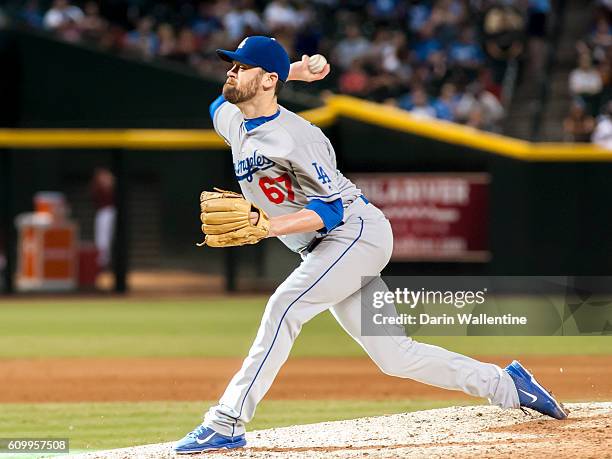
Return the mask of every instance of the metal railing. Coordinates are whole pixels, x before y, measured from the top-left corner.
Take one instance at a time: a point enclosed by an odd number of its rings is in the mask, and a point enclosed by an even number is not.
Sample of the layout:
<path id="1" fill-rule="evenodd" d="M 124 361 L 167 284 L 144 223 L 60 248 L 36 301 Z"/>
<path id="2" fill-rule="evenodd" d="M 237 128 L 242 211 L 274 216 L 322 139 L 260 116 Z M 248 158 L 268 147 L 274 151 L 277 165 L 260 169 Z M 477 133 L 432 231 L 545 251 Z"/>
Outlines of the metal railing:
<path id="1" fill-rule="evenodd" d="M 547 52 L 546 55 L 546 61 L 537 86 L 539 95 L 534 112 L 531 125 L 530 136 L 530 140 L 535 142 L 540 140 L 546 106 L 549 99 L 551 90 L 550 77 L 555 63 L 556 47 L 562 33 L 562 25 L 565 18 L 566 4 L 566 0 L 557 0 L 557 8 L 553 9 L 554 13 L 552 16 L 554 21 L 552 25 L 546 41 Z"/>

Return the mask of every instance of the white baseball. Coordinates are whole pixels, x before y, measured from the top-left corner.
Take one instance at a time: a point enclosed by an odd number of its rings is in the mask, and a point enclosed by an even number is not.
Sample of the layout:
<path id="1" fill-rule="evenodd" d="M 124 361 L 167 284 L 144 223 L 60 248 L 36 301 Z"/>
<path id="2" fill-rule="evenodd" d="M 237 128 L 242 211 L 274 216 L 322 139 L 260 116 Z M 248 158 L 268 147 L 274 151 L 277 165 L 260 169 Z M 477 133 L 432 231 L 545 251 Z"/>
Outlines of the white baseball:
<path id="1" fill-rule="evenodd" d="M 322 72 L 327 62 L 326 58 L 320 54 L 315 54 L 317 55 L 310 56 L 308 62 L 308 66 L 311 73 L 317 74 Z"/>

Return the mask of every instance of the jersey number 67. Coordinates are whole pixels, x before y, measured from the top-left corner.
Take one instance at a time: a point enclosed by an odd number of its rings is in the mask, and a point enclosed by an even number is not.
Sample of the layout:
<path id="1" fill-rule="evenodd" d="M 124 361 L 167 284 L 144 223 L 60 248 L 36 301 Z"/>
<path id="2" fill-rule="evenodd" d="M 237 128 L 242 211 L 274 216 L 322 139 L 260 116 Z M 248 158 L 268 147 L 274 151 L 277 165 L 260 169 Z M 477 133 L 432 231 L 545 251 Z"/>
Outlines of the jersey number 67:
<path id="1" fill-rule="evenodd" d="M 276 177 L 261 177 L 258 182 L 261 189 L 266 196 L 272 203 L 279 204 L 283 202 L 286 198 L 290 201 L 294 201 L 294 192 L 293 192 L 291 180 L 288 173 L 286 173 Z M 283 189 L 275 185 L 275 183 L 283 183 L 286 190 L 286 196 Z"/>

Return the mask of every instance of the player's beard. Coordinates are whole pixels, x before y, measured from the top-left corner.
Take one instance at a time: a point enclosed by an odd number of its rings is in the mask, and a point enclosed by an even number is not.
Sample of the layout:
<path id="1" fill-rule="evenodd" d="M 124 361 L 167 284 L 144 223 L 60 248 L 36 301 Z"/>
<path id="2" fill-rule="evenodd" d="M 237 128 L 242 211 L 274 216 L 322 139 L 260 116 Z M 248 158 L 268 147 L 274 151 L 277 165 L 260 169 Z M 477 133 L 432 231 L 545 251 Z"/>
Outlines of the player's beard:
<path id="1" fill-rule="evenodd" d="M 222 92 L 225 99 L 232 104 L 236 104 L 240 103 L 245 102 L 251 99 L 256 95 L 262 79 L 262 75 L 260 74 L 249 83 L 249 84 L 242 88 L 238 88 L 236 84 L 232 85 L 225 83 Z"/>

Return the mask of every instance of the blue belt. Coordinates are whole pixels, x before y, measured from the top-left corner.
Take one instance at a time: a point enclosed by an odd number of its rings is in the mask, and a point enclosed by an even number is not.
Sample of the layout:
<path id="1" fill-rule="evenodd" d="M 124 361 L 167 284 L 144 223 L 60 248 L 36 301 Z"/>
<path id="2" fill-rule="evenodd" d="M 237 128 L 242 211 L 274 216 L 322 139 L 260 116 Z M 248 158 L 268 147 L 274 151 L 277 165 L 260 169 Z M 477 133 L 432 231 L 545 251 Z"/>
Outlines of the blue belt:
<path id="1" fill-rule="evenodd" d="M 360 194 L 360 198 L 364 201 L 365 204 L 369 204 L 369 202 L 367 198 L 362 194 L 361 196 Z"/>

